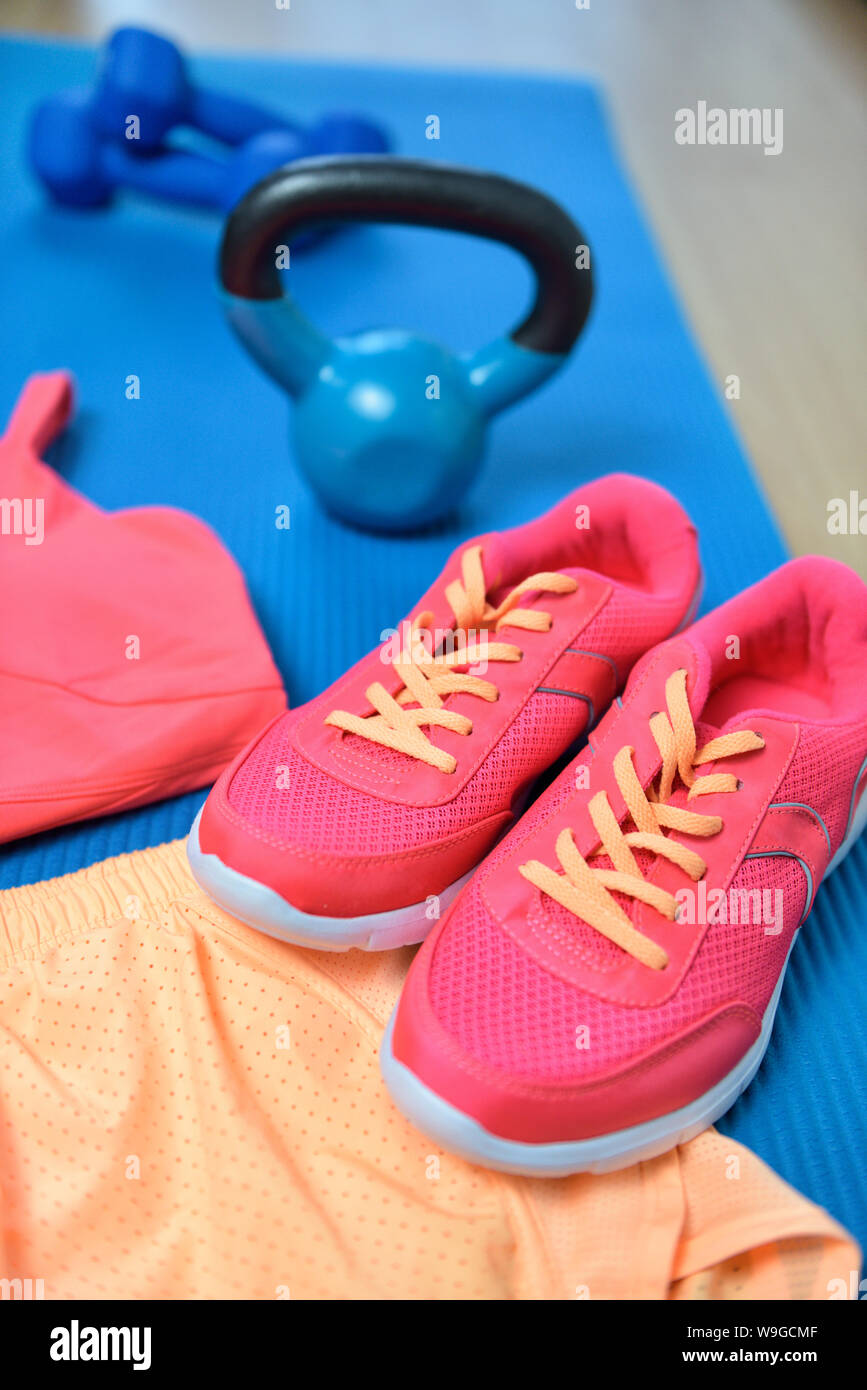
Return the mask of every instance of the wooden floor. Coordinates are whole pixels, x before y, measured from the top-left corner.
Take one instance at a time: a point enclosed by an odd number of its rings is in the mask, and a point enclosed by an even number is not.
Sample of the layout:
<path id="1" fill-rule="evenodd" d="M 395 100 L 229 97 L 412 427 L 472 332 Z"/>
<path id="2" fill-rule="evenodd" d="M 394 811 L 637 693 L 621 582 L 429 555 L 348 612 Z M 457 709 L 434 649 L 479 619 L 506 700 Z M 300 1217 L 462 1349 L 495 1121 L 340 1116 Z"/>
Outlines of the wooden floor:
<path id="1" fill-rule="evenodd" d="M 422 64 L 520 67 L 596 74 L 607 90 L 624 155 L 719 389 L 731 374 L 740 378 L 740 399 L 726 402 L 794 552 L 819 551 L 849 561 L 867 578 L 867 536 L 829 534 L 828 501 L 858 491 L 867 511 L 867 348 L 864 250 L 867 204 L 864 157 L 867 8 L 857 0 L 593 0 L 582 10 L 571 0 L 305 0 L 278 10 L 276 0 L 152 0 L 136 7 L 119 0 L 4 0 L 0 25 L 12 30 L 72 34 L 97 39 L 132 15 L 190 45 Z M 710 106 L 783 108 L 783 151 L 771 157 L 754 147 L 677 145 L 673 112 L 703 100 Z"/>

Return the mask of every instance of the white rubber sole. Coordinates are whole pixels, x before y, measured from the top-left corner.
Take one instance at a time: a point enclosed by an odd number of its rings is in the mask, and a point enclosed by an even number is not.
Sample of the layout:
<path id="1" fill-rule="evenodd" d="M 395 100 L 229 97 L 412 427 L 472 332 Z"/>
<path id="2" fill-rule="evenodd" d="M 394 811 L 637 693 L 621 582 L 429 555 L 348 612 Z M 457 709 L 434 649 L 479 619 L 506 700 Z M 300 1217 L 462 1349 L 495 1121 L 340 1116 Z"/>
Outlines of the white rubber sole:
<path id="1" fill-rule="evenodd" d="M 534 1177 L 561 1177 L 580 1172 L 604 1174 L 657 1156 L 703 1132 L 730 1109 L 755 1076 L 767 1049 L 789 960 L 797 935 L 796 931 L 778 981 L 763 1018 L 759 1037 L 733 1070 L 705 1094 L 681 1109 L 643 1123 L 583 1140 L 533 1144 L 498 1137 L 428 1087 L 392 1053 L 393 1014 L 386 1029 L 380 1053 L 380 1066 L 385 1083 L 398 1108 L 420 1131 L 452 1153 L 472 1163 L 508 1173 Z M 865 793 L 844 840 L 824 876 L 841 864 L 867 824 L 867 797 Z"/>
<path id="2" fill-rule="evenodd" d="M 272 889 L 224 864 L 217 855 L 203 852 L 200 845 L 198 829 L 202 813 L 201 809 L 192 826 L 187 844 L 187 855 L 194 878 L 219 906 L 243 922 L 281 941 L 314 949 L 340 952 L 355 948 L 368 951 L 386 950 L 421 942 L 472 875 L 472 871 L 436 895 L 436 904 L 428 900 L 389 911 L 350 918 L 329 917 L 306 913 L 295 908 Z"/>

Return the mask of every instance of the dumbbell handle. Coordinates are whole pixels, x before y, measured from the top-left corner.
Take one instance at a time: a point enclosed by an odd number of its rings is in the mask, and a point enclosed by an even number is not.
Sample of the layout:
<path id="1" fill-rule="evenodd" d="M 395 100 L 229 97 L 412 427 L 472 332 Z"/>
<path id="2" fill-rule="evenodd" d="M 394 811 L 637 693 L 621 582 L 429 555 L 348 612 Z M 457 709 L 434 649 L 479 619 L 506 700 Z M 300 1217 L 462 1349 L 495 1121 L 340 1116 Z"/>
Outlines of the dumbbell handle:
<path id="1" fill-rule="evenodd" d="M 101 148 L 101 161 L 104 172 L 113 184 L 132 188 L 156 196 L 208 207 L 223 206 L 227 171 L 225 164 L 206 156 L 179 151 L 165 151 L 154 157 L 132 155 L 119 146 L 106 142 Z"/>
<path id="2" fill-rule="evenodd" d="M 187 120 L 190 125 L 224 143 L 237 145 L 266 131 L 279 130 L 298 134 L 300 128 L 297 124 L 282 117 L 277 117 L 254 103 L 205 88 L 191 86 Z"/>

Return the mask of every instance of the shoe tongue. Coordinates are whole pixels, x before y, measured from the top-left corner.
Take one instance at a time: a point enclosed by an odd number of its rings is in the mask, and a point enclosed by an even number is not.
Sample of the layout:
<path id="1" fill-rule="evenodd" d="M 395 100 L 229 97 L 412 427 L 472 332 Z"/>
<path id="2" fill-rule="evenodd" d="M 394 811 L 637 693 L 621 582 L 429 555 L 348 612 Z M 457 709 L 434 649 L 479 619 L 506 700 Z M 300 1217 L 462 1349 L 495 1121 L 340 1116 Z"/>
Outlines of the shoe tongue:
<path id="1" fill-rule="evenodd" d="M 672 645 L 675 659 L 669 667 L 670 672 L 685 667 L 687 671 L 687 694 L 693 720 L 697 723 L 700 719 L 710 692 L 713 672 L 711 656 L 703 642 L 691 634 L 683 634 L 674 639 Z"/>
<path id="2" fill-rule="evenodd" d="M 510 590 L 520 579 L 510 580 L 515 568 L 514 558 L 509 554 L 509 548 L 504 542 L 504 537 L 498 533 L 492 533 L 481 542 L 481 564 L 489 597 L 493 590 L 507 585 Z M 456 557 L 456 574 L 460 577 L 461 570 L 460 559 Z"/>

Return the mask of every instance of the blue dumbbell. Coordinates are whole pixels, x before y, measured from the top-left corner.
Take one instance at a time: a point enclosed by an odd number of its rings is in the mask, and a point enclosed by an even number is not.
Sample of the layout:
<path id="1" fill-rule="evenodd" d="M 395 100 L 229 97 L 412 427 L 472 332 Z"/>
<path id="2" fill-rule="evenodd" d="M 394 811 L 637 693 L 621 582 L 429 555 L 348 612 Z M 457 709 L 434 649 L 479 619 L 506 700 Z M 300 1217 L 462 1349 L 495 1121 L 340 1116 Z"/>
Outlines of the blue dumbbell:
<path id="1" fill-rule="evenodd" d="M 323 153 L 343 148 L 344 128 L 340 117 L 325 118 L 302 146 L 293 130 L 269 128 L 230 150 L 225 160 L 168 147 L 148 154 L 133 154 L 128 144 L 104 139 L 92 124 L 90 95 L 86 90 L 59 94 L 39 105 L 31 122 L 29 156 L 33 169 L 57 202 L 79 208 L 96 208 L 109 203 L 116 188 L 126 186 L 151 195 L 175 201 L 228 210 L 255 184 L 275 169 L 299 158 L 312 147 Z"/>
<path id="2" fill-rule="evenodd" d="M 565 211 L 549 198 L 526 185 L 491 174 L 421 161 L 371 157 L 305 160 L 275 172 L 246 195 L 227 220 L 221 251 L 221 277 L 228 320 L 256 360 L 293 398 L 294 453 L 300 468 L 328 510 L 351 523 L 377 531 L 396 532 L 424 527 L 452 510 L 479 469 L 488 418 L 538 387 L 562 365 L 584 326 L 592 300 L 592 272 L 576 254 L 586 238 Z M 410 331 L 385 328 L 331 341 L 298 311 L 276 269 L 273 248 L 324 222 L 390 222 L 460 231 L 510 245 L 525 257 L 536 276 L 536 300 L 527 318 L 508 334 L 471 353 L 459 355 Z"/>
<path id="3" fill-rule="evenodd" d="M 255 104 L 192 84 L 182 54 L 170 40 L 146 30 L 129 27 L 116 30 L 105 47 L 97 82 L 93 88 L 58 94 L 37 108 L 31 124 L 30 157 L 34 170 L 58 201 L 82 208 L 103 206 L 117 185 L 127 185 L 168 199 L 229 209 L 248 188 L 278 166 L 299 158 L 337 153 L 384 153 L 388 146 L 383 132 L 374 124 L 350 114 L 333 113 L 307 129 Z M 234 148 L 223 161 L 163 144 L 177 125 L 187 125 Z"/>

